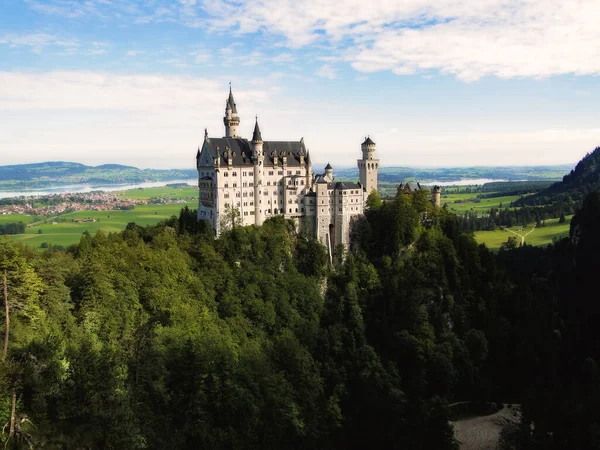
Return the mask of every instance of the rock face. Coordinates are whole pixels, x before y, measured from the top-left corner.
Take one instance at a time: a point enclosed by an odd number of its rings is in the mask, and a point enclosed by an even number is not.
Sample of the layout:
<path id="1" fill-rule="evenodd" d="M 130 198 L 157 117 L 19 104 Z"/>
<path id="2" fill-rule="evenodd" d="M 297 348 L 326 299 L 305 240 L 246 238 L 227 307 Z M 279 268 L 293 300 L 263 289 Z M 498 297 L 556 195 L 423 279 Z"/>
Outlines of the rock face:
<path id="1" fill-rule="evenodd" d="M 520 419 L 520 413 L 518 407 L 512 407 L 510 408 L 505 405 L 503 409 L 494 414 L 484 416 L 480 416 L 453 422 L 455 437 L 459 442 L 461 450 L 495 450 L 499 448 L 500 433 L 505 426 L 510 423 L 517 423 Z"/>

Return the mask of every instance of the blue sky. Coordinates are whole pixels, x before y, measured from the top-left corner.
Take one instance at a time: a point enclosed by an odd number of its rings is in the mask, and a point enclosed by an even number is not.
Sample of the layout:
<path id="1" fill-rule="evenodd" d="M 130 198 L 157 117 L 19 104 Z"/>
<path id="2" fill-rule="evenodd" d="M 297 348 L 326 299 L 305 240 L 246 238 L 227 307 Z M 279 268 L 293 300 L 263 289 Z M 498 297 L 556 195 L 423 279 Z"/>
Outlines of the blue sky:
<path id="1" fill-rule="evenodd" d="M 354 167 L 363 138 L 368 134 L 377 142 L 377 154 L 384 166 L 416 166 L 533 165 L 573 163 L 600 144 L 600 125 L 596 106 L 600 95 L 600 3 L 596 0 L 567 1 L 561 0 L 440 0 L 370 1 L 213 0 L 147 1 L 105 0 L 2 0 L 0 10 L 0 165 L 63 159 L 91 164 L 118 163 L 154 168 L 193 167 L 196 147 L 201 143 L 205 126 L 211 136 L 223 136 L 222 116 L 230 80 L 241 118 L 240 134 L 250 136 L 257 113 L 264 140 L 304 139 L 316 162 Z"/>

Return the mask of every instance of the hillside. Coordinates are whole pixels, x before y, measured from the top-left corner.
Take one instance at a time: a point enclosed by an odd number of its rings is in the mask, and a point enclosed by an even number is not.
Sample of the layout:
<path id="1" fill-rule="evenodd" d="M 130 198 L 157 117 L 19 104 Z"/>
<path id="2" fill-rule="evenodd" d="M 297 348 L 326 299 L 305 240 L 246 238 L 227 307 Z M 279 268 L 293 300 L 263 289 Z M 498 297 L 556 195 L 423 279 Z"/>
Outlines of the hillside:
<path id="1" fill-rule="evenodd" d="M 378 177 L 380 182 L 392 182 L 396 183 L 414 180 L 424 182 L 452 182 L 463 179 L 489 179 L 513 181 L 549 181 L 560 180 L 564 173 L 573 167 L 569 164 L 551 166 L 499 166 L 495 167 L 489 166 L 438 168 L 383 167 L 380 168 Z M 356 179 L 359 171 L 355 168 L 334 169 L 336 177 L 343 179 Z M 318 164 L 312 167 L 320 167 Z"/>
<path id="2" fill-rule="evenodd" d="M 515 203 L 515 206 L 551 204 L 557 202 L 574 203 L 581 203 L 587 194 L 591 192 L 600 191 L 600 147 L 596 147 L 594 151 L 586 155 L 576 166 L 570 173 L 564 176 L 562 181 L 554 184 L 534 195 L 521 199 Z"/>
<path id="3" fill-rule="evenodd" d="M 45 162 L 41 163 L 0 166 L 0 190 L 6 190 L 44 188 L 60 185 L 70 184 L 93 183 L 98 184 L 135 183 L 153 181 L 165 181 L 191 178 L 196 176 L 196 171 L 192 169 L 173 169 L 169 170 L 141 169 L 134 167 L 115 164 L 106 164 L 94 167 L 72 162 Z"/>

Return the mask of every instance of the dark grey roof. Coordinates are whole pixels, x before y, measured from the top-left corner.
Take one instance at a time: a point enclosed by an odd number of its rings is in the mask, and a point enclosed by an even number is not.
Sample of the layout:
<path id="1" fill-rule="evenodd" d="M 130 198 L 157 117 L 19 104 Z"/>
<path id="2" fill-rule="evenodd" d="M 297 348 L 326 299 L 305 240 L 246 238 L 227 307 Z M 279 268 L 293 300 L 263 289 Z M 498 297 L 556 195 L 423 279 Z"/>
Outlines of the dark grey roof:
<path id="1" fill-rule="evenodd" d="M 252 166 L 252 152 L 250 143 L 246 139 L 236 138 L 208 138 L 205 143 L 213 158 L 220 156 L 220 165 L 227 166 L 227 158 L 223 155 L 227 152 L 232 153 L 232 165 L 237 167 L 242 166 Z M 299 152 L 306 152 L 303 142 L 299 141 L 265 141 L 263 144 L 264 166 L 274 166 L 274 157 L 278 156 L 278 165 L 282 164 L 282 155 L 287 157 L 286 166 L 301 166 Z"/>
<path id="2" fill-rule="evenodd" d="M 306 153 L 306 160 L 307 164 L 312 164 L 311 162 L 310 153 L 308 150 Z"/>
<path id="3" fill-rule="evenodd" d="M 334 183 L 330 183 L 332 189 L 340 190 L 357 189 L 361 189 L 361 185 L 357 183 L 347 182 L 336 182 Z"/>
<path id="4" fill-rule="evenodd" d="M 325 170 L 332 170 L 332 166 L 328 163 L 326 167 L 325 166 Z"/>
<path id="5" fill-rule="evenodd" d="M 227 104 L 228 102 L 228 106 L 230 106 L 232 110 L 232 113 L 237 114 L 237 110 L 236 105 L 232 94 L 231 87 L 230 90 L 228 99 Z"/>
<path id="6" fill-rule="evenodd" d="M 400 190 L 406 193 L 409 193 L 417 190 L 421 190 L 422 189 L 419 183 L 417 182 L 408 182 L 404 184 L 400 183 L 398 190 Z"/>
<path id="7" fill-rule="evenodd" d="M 252 140 L 254 142 L 262 142 L 262 139 L 260 130 L 257 119 L 256 121 Z"/>
<path id="8" fill-rule="evenodd" d="M 375 145 L 374 141 L 372 141 L 370 137 L 367 137 L 363 143 L 361 144 L 364 145 Z"/>

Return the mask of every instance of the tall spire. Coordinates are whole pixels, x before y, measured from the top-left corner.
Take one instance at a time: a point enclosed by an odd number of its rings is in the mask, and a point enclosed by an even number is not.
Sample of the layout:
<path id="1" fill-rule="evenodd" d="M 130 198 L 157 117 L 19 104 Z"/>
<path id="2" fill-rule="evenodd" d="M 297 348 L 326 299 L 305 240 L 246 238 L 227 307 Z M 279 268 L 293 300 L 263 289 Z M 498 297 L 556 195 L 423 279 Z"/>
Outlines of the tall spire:
<path id="1" fill-rule="evenodd" d="M 255 127 L 254 129 L 252 141 L 255 142 L 262 142 L 262 138 L 260 130 L 258 123 L 257 116 L 256 117 Z"/>
<path id="2" fill-rule="evenodd" d="M 223 119 L 225 127 L 225 137 L 234 138 L 238 138 L 238 128 L 240 121 L 237 111 L 236 105 L 232 94 L 231 87 L 231 82 L 229 95 L 226 101 L 225 115 Z"/>
<path id="3" fill-rule="evenodd" d="M 230 89 L 229 96 L 227 102 L 228 105 L 231 109 L 233 114 L 237 114 L 237 110 L 236 105 L 232 94 L 231 85 L 231 81 L 230 84 Z"/>

